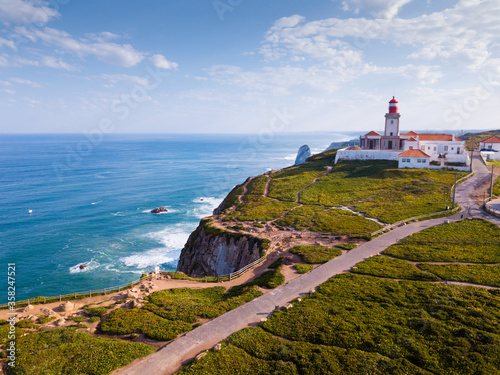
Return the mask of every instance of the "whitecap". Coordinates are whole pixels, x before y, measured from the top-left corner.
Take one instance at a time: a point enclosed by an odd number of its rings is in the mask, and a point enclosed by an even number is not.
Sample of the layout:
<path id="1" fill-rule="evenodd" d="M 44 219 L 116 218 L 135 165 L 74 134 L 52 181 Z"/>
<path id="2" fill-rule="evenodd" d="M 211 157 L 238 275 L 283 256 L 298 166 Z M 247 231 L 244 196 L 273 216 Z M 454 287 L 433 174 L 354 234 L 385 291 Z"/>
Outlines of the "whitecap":
<path id="1" fill-rule="evenodd" d="M 141 269 L 162 264 L 171 262 L 176 259 L 166 256 L 165 248 L 156 248 L 144 252 L 131 255 L 120 259 L 126 266 L 131 267 L 135 267 Z"/>
<path id="2" fill-rule="evenodd" d="M 70 275 L 71 274 L 75 274 L 84 272 L 91 271 L 95 269 L 99 266 L 99 263 L 93 260 L 92 260 L 88 262 L 83 262 L 69 268 Z M 86 267 L 84 269 L 80 269 L 80 267 L 83 263 Z"/>
<path id="3" fill-rule="evenodd" d="M 170 251 L 181 250 L 186 242 L 193 228 L 188 225 L 184 224 L 179 224 L 167 227 L 160 231 L 147 233 L 143 236 L 152 239 L 156 241 L 160 244 L 164 246 L 163 251 Z"/>
<path id="4" fill-rule="evenodd" d="M 91 205 L 96 205 L 102 202 L 102 200 L 97 202 L 92 202 Z"/>
<path id="5" fill-rule="evenodd" d="M 203 218 L 207 216 L 211 216 L 213 214 L 213 210 L 218 207 L 221 203 L 223 199 L 222 198 L 208 197 L 198 197 L 191 202 L 198 204 L 199 206 L 192 210 L 193 215 L 198 218 Z"/>
<path id="6" fill-rule="evenodd" d="M 112 213 L 110 214 L 114 216 L 118 216 L 122 217 L 120 216 L 125 216 L 125 212 L 123 211 L 121 211 L 116 213 Z"/>

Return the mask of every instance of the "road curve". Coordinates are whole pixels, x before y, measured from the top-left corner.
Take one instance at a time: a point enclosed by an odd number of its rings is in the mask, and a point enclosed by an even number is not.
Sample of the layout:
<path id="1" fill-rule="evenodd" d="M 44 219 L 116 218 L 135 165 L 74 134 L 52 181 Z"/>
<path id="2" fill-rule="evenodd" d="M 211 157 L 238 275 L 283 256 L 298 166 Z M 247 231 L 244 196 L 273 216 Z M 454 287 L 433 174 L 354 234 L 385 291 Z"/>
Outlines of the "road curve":
<path id="1" fill-rule="evenodd" d="M 273 312 L 276 306 L 282 306 L 296 298 L 309 292 L 335 275 L 349 271 L 354 265 L 370 257 L 377 255 L 400 239 L 427 228 L 449 221 L 458 221 L 465 217 L 484 217 L 500 226 L 500 219 L 494 219 L 482 212 L 473 200 L 469 196 L 469 192 L 488 177 L 488 170 L 480 160 L 475 155 L 473 166 L 475 175 L 457 188 L 456 200 L 463 208 L 462 212 L 450 217 L 441 218 L 413 223 L 399 227 L 360 246 L 353 250 L 322 265 L 294 280 L 210 321 L 178 338 L 157 352 L 147 357 L 138 360 L 126 367 L 117 370 L 112 374 L 119 375 L 141 375 L 145 374 L 166 375 L 172 374 L 179 370 L 184 362 L 192 358 L 201 352 L 211 348 L 217 343 L 225 339 L 237 331 L 256 323 Z"/>

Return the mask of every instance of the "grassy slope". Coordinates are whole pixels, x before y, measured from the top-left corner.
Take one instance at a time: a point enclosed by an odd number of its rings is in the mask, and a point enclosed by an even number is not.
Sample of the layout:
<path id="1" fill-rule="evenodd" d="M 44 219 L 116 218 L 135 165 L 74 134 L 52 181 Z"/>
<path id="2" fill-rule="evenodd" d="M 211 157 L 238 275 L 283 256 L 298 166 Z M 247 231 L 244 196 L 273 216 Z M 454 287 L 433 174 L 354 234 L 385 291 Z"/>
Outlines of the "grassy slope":
<path id="1" fill-rule="evenodd" d="M 268 176 L 258 176 L 249 182 L 247 194 L 243 196 L 243 204 L 236 204 L 235 212 L 228 218 L 243 221 L 266 221 L 278 219 L 277 225 L 323 232 L 372 232 L 380 228 L 379 224 L 354 214 L 328 209 L 332 207 L 346 206 L 384 222 L 391 223 L 410 217 L 442 211 L 450 201 L 449 195 L 454 179 L 454 171 L 434 170 L 397 169 L 397 163 L 390 161 L 353 161 L 334 164 L 335 150 L 310 157 L 307 162 L 299 167 L 291 167 L 272 174 L 267 198 L 263 197 L 265 185 L 269 180 Z M 299 202 L 305 206 L 294 209 L 297 196 L 300 191 Z M 233 191 L 232 202 L 236 202 Z M 307 188 L 316 178 L 316 182 Z"/>
<path id="2" fill-rule="evenodd" d="M 500 374 L 500 292 L 480 288 L 440 284 L 418 281 L 395 281 L 384 277 L 432 281 L 440 280 L 439 276 L 422 270 L 404 260 L 378 256 L 358 264 L 355 271 L 385 278 L 351 274 L 338 275 L 319 287 L 314 294 L 293 302 L 293 308 L 276 312 L 258 328 L 248 328 L 235 334 L 227 340 L 221 352 L 212 352 L 183 371 L 187 374 L 273 373 L 286 374 L 441 374 L 446 375 L 469 374 Z M 483 220 L 466 220 L 461 222 L 430 228 L 410 237 L 414 239 L 454 239 L 471 240 L 500 238 L 500 229 Z M 464 260 L 477 259 L 479 255 L 472 252 L 469 258 L 456 246 L 441 251 L 438 256 L 452 258 L 458 255 Z M 477 271 L 490 265 L 479 265 L 475 272 L 488 282 L 488 277 L 499 279 L 497 274 Z M 455 274 L 470 277 L 476 273 L 468 266 Z M 490 260 L 496 258 L 492 251 L 488 256 Z M 421 269 L 427 268 L 426 264 L 420 264 Z"/>
<path id="3" fill-rule="evenodd" d="M 469 151 L 470 150 L 478 149 L 479 145 L 479 141 L 485 139 L 494 135 L 500 136 L 500 130 L 490 130 L 492 131 L 488 131 L 477 133 L 467 133 L 460 137 L 462 139 L 466 141 L 466 147 Z"/>

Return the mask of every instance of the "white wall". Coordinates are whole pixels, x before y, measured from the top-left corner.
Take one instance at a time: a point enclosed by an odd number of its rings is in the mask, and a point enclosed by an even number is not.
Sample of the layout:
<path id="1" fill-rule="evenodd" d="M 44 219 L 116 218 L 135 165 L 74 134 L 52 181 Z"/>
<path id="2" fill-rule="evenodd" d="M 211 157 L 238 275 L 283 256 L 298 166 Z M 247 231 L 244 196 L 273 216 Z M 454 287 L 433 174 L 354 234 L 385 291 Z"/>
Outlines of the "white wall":
<path id="1" fill-rule="evenodd" d="M 402 152 L 400 151 L 372 150 L 350 150 L 342 149 L 337 151 L 335 162 L 336 163 L 340 160 L 391 160 L 398 161 L 398 155 Z"/>
<path id="2" fill-rule="evenodd" d="M 398 160 L 398 168 L 428 168 L 429 166 L 430 158 L 414 157 L 399 157 Z M 403 162 L 403 160 L 410 160 L 410 162 Z M 418 160 L 422 161 L 419 164 Z"/>
<path id="3" fill-rule="evenodd" d="M 491 150 L 498 151 L 500 151 L 500 143 L 484 143 L 480 142 L 479 144 L 479 148 L 480 150 L 484 149 L 488 149 L 489 151 L 489 147 L 492 146 Z"/>
<path id="4" fill-rule="evenodd" d="M 495 160 L 500 161 L 500 152 L 488 151 L 481 151 L 481 156 L 486 160 Z"/>

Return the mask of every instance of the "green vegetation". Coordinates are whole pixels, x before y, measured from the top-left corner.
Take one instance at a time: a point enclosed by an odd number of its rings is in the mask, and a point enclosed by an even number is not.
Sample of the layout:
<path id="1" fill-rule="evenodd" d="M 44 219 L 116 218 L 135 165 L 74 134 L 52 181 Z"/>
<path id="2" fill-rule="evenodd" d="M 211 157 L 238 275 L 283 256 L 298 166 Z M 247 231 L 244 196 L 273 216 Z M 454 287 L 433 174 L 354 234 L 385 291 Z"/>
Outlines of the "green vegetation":
<path id="1" fill-rule="evenodd" d="M 247 188 L 247 192 L 244 197 L 244 200 L 249 198 L 249 196 L 263 196 L 265 191 L 265 188 L 269 179 L 269 177 L 265 175 L 261 175 L 254 178 L 248 183 Z"/>
<path id="2" fill-rule="evenodd" d="M 103 332 L 123 335 L 135 333 L 142 333 L 149 339 L 164 341 L 172 340 L 180 334 L 190 330 L 193 324 L 200 318 L 214 318 L 251 300 L 263 294 L 254 287 L 247 286 L 226 294 L 224 286 L 204 289 L 173 289 L 155 292 L 147 297 L 147 303 L 143 309 L 118 309 L 110 313 L 100 325 Z"/>
<path id="3" fill-rule="evenodd" d="M 295 263 L 294 268 L 299 274 L 304 274 L 310 271 L 314 268 L 314 266 L 310 264 L 296 264 Z"/>
<path id="4" fill-rule="evenodd" d="M 338 256 L 342 255 L 342 251 L 337 248 L 327 248 L 323 246 L 296 246 L 289 250 L 291 253 L 299 255 L 304 262 L 311 264 L 325 263 L 334 258 Z"/>
<path id="5" fill-rule="evenodd" d="M 495 181 L 493 188 L 493 195 L 498 196 L 496 197 L 500 196 L 500 177 L 498 177 Z"/>
<path id="6" fill-rule="evenodd" d="M 296 204 L 289 202 L 280 202 L 273 199 L 255 196 L 244 200 L 244 203 L 237 206 L 237 212 L 239 212 L 238 220 L 243 221 L 251 221 L 255 220 L 262 221 L 270 221 L 279 218 L 284 213 L 297 206 Z"/>
<path id="7" fill-rule="evenodd" d="M 466 141 L 466 148 L 471 151 L 479 148 L 479 141 L 490 137 L 495 135 L 500 136 L 500 130 L 493 130 L 491 131 L 486 131 L 478 133 L 467 133 L 460 137 L 462 139 Z"/>
<path id="8" fill-rule="evenodd" d="M 223 201 L 220 206 L 221 212 L 223 212 L 233 206 L 239 203 L 239 197 L 244 191 L 244 184 L 240 184 L 242 185 L 237 185 L 226 197 Z"/>
<path id="9" fill-rule="evenodd" d="M 425 272 L 419 269 L 413 264 L 403 260 L 390 258 L 385 256 L 375 256 L 355 265 L 351 272 L 356 273 L 381 277 L 414 280 L 434 281 L 438 281 L 441 279 L 432 273 Z"/>
<path id="10" fill-rule="evenodd" d="M 279 257 L 279 258 L 267 267 L 270 269 L 277 269 L 282 264 L 284 259 L 283 257 Z"/>
<path id="11" fill-rule="evenodd" d="M 72 317 L 68 317 L 65 319 L 73 321 L 76 323 L 82 323 L 86 320 L 83 317 L 79 316 L 76 316 Z"/>
<path id="12" fill-rule="evenodd" d="M 405 359 L 424 370 L 438 374 L 466 374 L 487 373 L 497 373 L 500 369 L 500 298 L 484 289 L 406 281 L 401 282 L 355 275 L 341 275 L 320 286 L 314 294 L 294 304 L 294 308 L 274 313 L 261 327 L 273 334 L 295 342 L 305 342 L 381 354 L 386 357 L 396 359 Z"/>
<path id="13" fill-rule="evenodd" d="M 344 234 L 349 233 L 371 233 L 381 228 L 382 226 L 373 221 L 345 210 L 337 209 L 326 209 L 320 206 L 303 206 L 295 209 L 286 214 L 283 218 L 277 220 L 276 223 L 282 226 L 291 226 L 298 230 L 302 230 L 306 229 L 317 232 L 327 232 Z"/>
<path id="14" fill-rule="evenodd" d="M 45 316 L 40 316 L 38 319 L 40 324 L 45 324 L 51 321 L 56 319 L 57 318 L 53 316 L 43 315 Z"/>
<path id="15" fill-rule="evenodd" d="M 85 308 L 84 311 L 85 314 L 90 317 L 101 317 L 108 312 L 107 308 L 105 307 L 95 307 L 93 308 Z"/>
<path id="16" fill-rule="evenodd" d="M 404 242 L 391 246 L 382 253 L 398 258 L 422 262 L 460 262 L 483 263 L 500 263 L 500 244 L 490 243 L 471 243 L 471 241 L 500 241 L 500 228 L 494 224 L 485 220 L 479 219 L 466 219 L 455 223 L 445 224 L 429 228 L 406 238 L 405 240 L 414 241 L 425 241 L 423 242 Z M 469 243 L 451 242 L 444 241 L 469 241 Z M 425 243 L 429 240 L 438 242 L 433 242 Z"/>
<path id="17" fill-rule="evenodd" d="M 387 161 L 350 161 L 337 164 L 327 176 L 319 178 L 317 182 L 302 192 L 300 202 L 304 204 L 321 204 L 327 206 L 347 206 L 354 210 L 388 223 L 392 223 L 407 218 L 442 211 L 445 206 L 445 200 L 449 200 L 450 189 L 454 181 L 454 173 L 441 170 L 415 169 L 397 169 L 395 162 Z M 458 173 L 462 176 L 466 174 Z"/>
<path id="18" fill-rule="evenodd" d="M 353 249 L 357 247 L 357 245 L 352 243 L 345 243 L 341 244 L 335 245 L 335 247 L 340 249 L 342 250 L 346 250 L 348 251 Z"/>
<path id="19" fill-rule="evenodd" d="M 129 343 L 117 340 L 97 338 L 85 333 L 79 332 L 74 329 L 57 329 L 21 337 L 17 340 L 16 367 L 8 370 L 10 375 L 22 375 L 35 374 L 40 375 L 63 374 L 75 374 L 102 375 L 109 374 L 114 370 L 124 366 L 136 359 L 153 353 L 156 349 L 145 344 L 137 343 Z"/>
<path id="20" fill-rule="evenodd" d="M 89 323 L 94 323 L 100 321 L 100 317 L 98 316 L 93 316 L 89 318 Z"/>
<path id="21" fill-rule="evenodd" d="M 277 172 L 272 175 L 272 180 L 269 186 L 269 192 L 268 196 L 283 201 L 296 202 L 298 192 L 314 181 L 314 179 L 320 177 L 328 171 L 322 166 L 304 164 L 303 166 L 296 168 L 290 168 Z"/>
<path id="22" fill-rule="evenodd" d="M 424 264 L 418 264 L 421 269 L 426 270 L 438 276 L 444 280 L 464 282 L 500 287 L 500 266 L 496 265 L 466 265 L 460 264 L 438 265 L 422 263 Z"/>
<path id="23" fill-rule="evenodd" d="M 149 339 L 161 341 L 168 341 L 177 337 L 178 335 L 191 329 L 191 324 L 181 321 L 173 321 L 162 318 L 146 310 L 134 308 L 130 309 L 119 308 L 110 313 L 107 317 L 101 324 L 101 330 L 106 333 L 124 335 L 134 333 L 142 333 Z"/>

